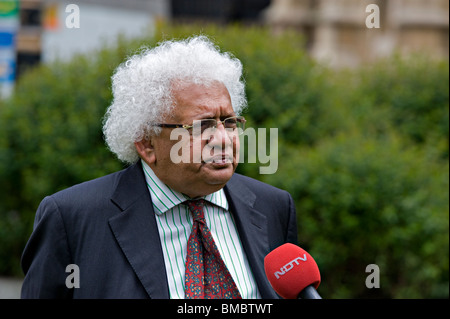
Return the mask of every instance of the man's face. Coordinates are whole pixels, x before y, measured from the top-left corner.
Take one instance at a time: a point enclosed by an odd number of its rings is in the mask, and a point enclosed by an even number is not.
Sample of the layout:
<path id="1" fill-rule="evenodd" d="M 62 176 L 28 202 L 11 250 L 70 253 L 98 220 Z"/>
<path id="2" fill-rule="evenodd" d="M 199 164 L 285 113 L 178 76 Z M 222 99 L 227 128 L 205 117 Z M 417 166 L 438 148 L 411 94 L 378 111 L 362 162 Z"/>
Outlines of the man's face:
<path id="1" fill-rule="evenodd" d="M 163 127 L 160 136 L 152 136 L 149 140 L 136 143 L 137 150 L 141 156 L 152 169 L 160 180 L 172 188 L 191 197 L 203 196 L 221 189 L 233 175 L 238 163 L 239 140 L 237 135 L 226 131 L 223 125 L 218 123 L 217 128 L 213 134 L 202 135 L 203 137 L 187 136 L 187 131 L 183 139 L 179 138 L 171 141 L 170 136 L 173 129 Z M 230 117 L 235 116 L 228 91 L 222 83 L 215 82 L 208 86 L 189 83 L 177 83 L 171 88 L 174 99 L 175 107 L 172 115 L 164 120 L 164 124 L 183 124 L 192 125 L 195 120 L 210 119 L 223 120 Z M 176 143 L 178 151 L 181 142 L 181 149 L 190 149 L 189 161 L 175 163 L 171 157 L 171 149 Z M 193 154 L 202 154 L 201 161 L 193 158 Z"/>

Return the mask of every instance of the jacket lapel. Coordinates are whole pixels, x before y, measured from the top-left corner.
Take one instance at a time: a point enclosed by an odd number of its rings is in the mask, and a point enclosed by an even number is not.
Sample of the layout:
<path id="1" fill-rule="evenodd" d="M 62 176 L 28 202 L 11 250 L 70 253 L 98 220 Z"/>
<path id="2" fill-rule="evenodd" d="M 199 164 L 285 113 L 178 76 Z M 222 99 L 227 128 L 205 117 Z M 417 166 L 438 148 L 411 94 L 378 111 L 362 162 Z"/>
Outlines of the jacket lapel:
<path id="1" fill-rule="evenodd" d="M 230 180 L 224 188 L 231 211 L 235 219 L 238 232 L 251 268 L 259 289 L 262 298 L 267 299 L 279 298 L 272 288 L 265 274 L 263 259 L 269 252 L 267 223 L 266 216 L 254 208 L 256 196 L 252 191 L 235 177 L 236 173 Z"/>
<path id="2" fill-rule="evenodd" d="M 157 226 L 150 195 L 146 186 L 145 180 L 140 162 L 125 170 L 118 183 L 111 200 L 121 209 L 121 213 L 109 219 L 109 225 L 119 245 L 135 273 L 144 287 L 150 298 L 156 299 L 165 298 L 169 298 L 169 293 L 164 262 L 162 249 Z"/>

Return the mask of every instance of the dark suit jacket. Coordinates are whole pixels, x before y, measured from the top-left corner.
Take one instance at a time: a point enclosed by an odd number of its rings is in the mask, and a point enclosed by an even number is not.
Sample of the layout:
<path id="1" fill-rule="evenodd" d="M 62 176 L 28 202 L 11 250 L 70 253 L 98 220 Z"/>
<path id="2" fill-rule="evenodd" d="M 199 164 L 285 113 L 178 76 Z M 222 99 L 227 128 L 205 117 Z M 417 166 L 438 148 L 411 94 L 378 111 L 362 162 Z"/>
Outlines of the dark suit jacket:
<path id="1" fill-rule="evenodd" d="M 25 274 L 22 290 L 22 298 L 169 298 L 169 293 L 162 249 L 150 195 L 145 180 L 140 162 L 124 170 L 101 178 L 80 184 L 45 198 L 37 210 L 33 232 L 25 248 L 22 258 L 22 267 Z M 263 298 L 278 298 L 265 277 L 263 259 L 270 251 L 287 242 L 297 243 L 296 215 L 293 201 L 288 192 L 235 173 L 224 189 L 232 212 L 234 216 L 241 241 L 260 292 Z M 66 278 L 74 272 L 65 268 L 70 264 L 76 264 L 79 268 L 80 288 L 66 288 Z"/>

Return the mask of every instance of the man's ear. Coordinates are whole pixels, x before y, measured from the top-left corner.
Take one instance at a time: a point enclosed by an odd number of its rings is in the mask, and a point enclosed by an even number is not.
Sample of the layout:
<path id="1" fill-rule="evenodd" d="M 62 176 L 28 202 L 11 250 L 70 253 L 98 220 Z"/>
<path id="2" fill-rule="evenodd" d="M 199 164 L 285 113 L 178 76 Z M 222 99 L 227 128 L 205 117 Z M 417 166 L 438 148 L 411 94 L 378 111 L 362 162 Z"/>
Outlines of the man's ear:
<path id="1" fill-rule="evenodd" d="M 134 143 L 137 151 L 141 158 L 148 164 L 154 164 L 156 161 L 156 156 L 151 136 L 150 138 L 144 138 L 140 141 Z"/>

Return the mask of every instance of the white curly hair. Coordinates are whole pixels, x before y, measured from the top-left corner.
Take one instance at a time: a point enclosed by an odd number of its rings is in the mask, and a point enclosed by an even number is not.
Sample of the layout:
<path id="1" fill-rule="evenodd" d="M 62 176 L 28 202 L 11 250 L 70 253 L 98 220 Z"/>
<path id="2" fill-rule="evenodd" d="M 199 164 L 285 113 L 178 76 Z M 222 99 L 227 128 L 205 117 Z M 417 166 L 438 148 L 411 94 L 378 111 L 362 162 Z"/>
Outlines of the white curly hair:
<path id="1" fill-rule="evenodd" d="M 172 98 L 171 85 L 175 81 L 180 81 L 207 85 L 214 81 L 218 81 L 224 84 L 230 95 L 233 110 L 239 115 L 247 103 L 245 95 L 245 86 L 242 76 L 242 65 L 240 61 L 229 53 L 223 53 L 205 36 L 197 36 L 178 41 L 166 41 L 159 43 L 156 47 L 143 49 L 138 53 L 130 57 L 118 67 L 112 77 L 113 102 L 107 109 L 103 123 L 103 131 L 106 142 L 109 148 L 121 161 L 132 164 L 138 161 L 139 157 L 134 144 L 150 134 L 160 134 L 160 128 L 153 126 L 169 115 L 174 105 Z"/>

